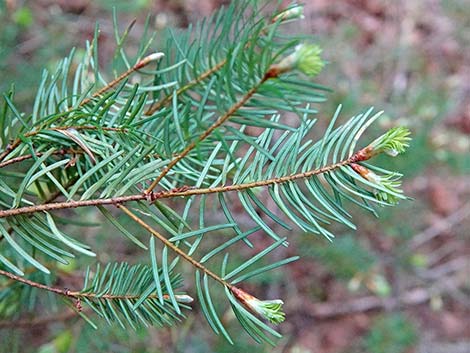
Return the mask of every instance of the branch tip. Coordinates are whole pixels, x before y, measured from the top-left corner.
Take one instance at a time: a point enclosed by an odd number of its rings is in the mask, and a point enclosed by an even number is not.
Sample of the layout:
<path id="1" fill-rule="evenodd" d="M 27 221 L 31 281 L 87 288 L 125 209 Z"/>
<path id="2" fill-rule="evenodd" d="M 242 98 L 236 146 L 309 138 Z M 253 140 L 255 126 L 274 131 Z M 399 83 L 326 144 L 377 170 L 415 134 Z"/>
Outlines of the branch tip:
<path id="1" fill-rule="evenodd" d="M 296 4 L 284 10 L 283 10 L 272 18 L 272 23 L 279 21 L 282 23 L 284 23 L 292 20 L 303 19 L 305 18 L 304 13 L 304 5 L 302 4 Z"/>
<path id="2" fill-rule="evenodd" d="M 231 290 L 237 300 L 250 311 L 255 314 L 267 320 L 276 325 L 282 323 L 285 319 L 285 314 L 282 310 L 283 301 L 279 299 L 269 300 L 260 300 L 239 288 L 235 287 L 232 287 Z"/>
<path id="3" fill-rule="evenodd" d="M 271 66 L 268 72 L 272 75 L 269 77 L 275 77 L 280 74 L 296 70 L 300 71 L 306 75 L 312 77 L 317 76 L 321 71 L 325 65 L 325 63 L 321 57 L 322 50 L 318 45 L 302 43 L 296 46 L 294 52 L 288 56 L 282 59 L 279 63 L 271 65 Z"/>
<path id="4" fill-rule="evenodd" d="M 151 62 L 156 61 L 162 58 L 165 54 L 161 52 L 155 52 L 145 57 L 136 64 L 134 68 L 137 70 L 147 65 Z"/>
<path id="5" fill-rule="evenodd" d="M 381 153 L 385 153 L 393 157 L 404 152 L 409 145 L 409 143 L 411 140 L 411 133 L 409 129 L 405 127 L 401 126 L 397 126 L 392 128 L 372 142 L 369 146 L 372 150 L 373 155 Z"/>
<path id="6" fill-rule="evenodd" d="M 401 184 L 400 178 L 402 174 L 396 173 L 391 173 L 383 175 L 379 175 L 375 173 L 369 169 L 363 166 L 356 163 L 351 163 L 350 165 L 353 170 L 360 175 L 366 180 L 376 185 L 381 188 L 374 189 L 374 195 L 377 200 L 385 202 L 389 204 L 397 204 L 400 198 L 405 198 L 402 196 L 403 192 L 400 188 Z"/>

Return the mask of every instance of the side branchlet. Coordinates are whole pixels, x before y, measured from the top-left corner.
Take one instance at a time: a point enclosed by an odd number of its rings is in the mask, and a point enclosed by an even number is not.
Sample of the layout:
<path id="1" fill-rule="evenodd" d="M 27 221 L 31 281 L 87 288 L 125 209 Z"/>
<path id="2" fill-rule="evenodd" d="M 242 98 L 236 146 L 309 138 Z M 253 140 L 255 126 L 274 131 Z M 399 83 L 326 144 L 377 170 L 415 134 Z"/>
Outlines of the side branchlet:
<path id="1" fill-rule="evenodd" d="M 390 156 L 394 157 L 401 153 L 403 153 L 409 145 L 410 139 L 410 131 L 405 127 L 400 126 L 392 128 L 372 142 L 369 146 L 374 154 L 385 153 Z"/>
<path id="2" fill-rule="evenodd" d="M 374 189 L 374 194 L 377 200 L 385 202 L 389 204 L 394 204 L 398 203 L 400 197 L 397 195 L 402 195 L 403 191 L 400 189 L 401 183 L 400 179 L 402 174 L 396 173 L 392 173 L 385 175 L 379 175 L 375 173 L 369 169 L 357 163 L 353 163 L 349 166 L 357 173 L 370 182 L 378 186 L 381 189 Z"/>
<path id="3" fill-rule="evenodd" d="M 273 23 L 279 21 L 283 23 L 290 21 L 299 19 L 303 19 L 305 18 L 304 13 L 304 5 L 300 4 L 294 4 L 273 17 L 272 20 Z"/>
<path id="4" fill-rule="evenodd" d="M 285 314 L 282 310 L 283 301 L 279 299 L 271 300 L 260 300 L 255 297 L 236 287 L 232 287 L 231 290 L 237 300 L 250 311 L 255 314 L 269 321 L 274 324 L 278 324 L 282 323 L 285 319 Z"/>

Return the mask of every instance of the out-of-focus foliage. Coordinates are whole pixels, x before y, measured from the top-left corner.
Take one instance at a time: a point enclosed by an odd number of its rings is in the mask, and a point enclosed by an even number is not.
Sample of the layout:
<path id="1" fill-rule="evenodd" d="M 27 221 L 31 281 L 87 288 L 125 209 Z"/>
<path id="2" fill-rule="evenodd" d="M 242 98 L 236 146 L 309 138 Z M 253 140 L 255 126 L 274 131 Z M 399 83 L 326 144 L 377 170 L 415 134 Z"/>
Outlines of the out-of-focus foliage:
<path id="1" fill-rule="evenodd" d="M 387 314 L 373 321 L 371 329 L 364 339 L 364 347 L 366 352 L 381 353 L 403 353 L 407 351 L 416 344 L 417 338 L 416 328 L 412 325 L 404 315 L 397 313 L 393 314 Z"/>

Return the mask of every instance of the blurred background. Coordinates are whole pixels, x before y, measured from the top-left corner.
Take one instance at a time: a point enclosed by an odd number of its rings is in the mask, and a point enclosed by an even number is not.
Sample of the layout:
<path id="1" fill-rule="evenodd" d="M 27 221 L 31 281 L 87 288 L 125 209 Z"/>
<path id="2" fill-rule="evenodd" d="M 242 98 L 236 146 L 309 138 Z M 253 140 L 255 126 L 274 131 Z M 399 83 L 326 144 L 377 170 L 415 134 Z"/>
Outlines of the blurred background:
<path id="1" fill-rule="evenodd" d="M 334 90 L 320 107 L 319 121 L 325 125 L 339 103 L 344 105 L 343 116 L 352 116 L 371 106 L 385 110 L 386 118 L 381 120 L 381 130 L 397 124 L 409 126 L 413 133 L 413 144 L 405 157 L 384 160 L 388 169 L 396 169 L 404 174 L 404 190 L 413 200 L 400 203 L 399 207 L 379 209 L 379 219 L 360 210 L 352 211 L 359 229 L 354 234 L 339 227 L 333 229 L 338 236 L 332 244 L 308 234 L 291 234 L 288 255 L 301 254 L 300 260 L 251 283 L 254 292 L 270 298 L 283 297 L 288 320 L 280 328 L 284 336 L 275 348 L 256 344 L 240 331 L 238 344 L 232 347 L 212 332 L 200 314 L 196 302 L 188 320 L 175 329 L 126 331 L 118 327 L 110 328 L 103 323 L 99 334 L 78 319 L 0 331 L 4 348 L 9 351 L 50 353 L 59 352 L 244 352 L 334 353 L 353 352 L 394 353 L 419 352 L 470 353 L 470 2 L 466 0 L 441 1 L 435 0 L 410 1 L 360 0 L 305 0 L 305 21 L 295 23 L 295 31 L 308 34 L 324 48 L 324 57 L 330 63 L 316 80 Z M 111 8 L 116 8 L 123 30 L 136 18 L 130 37 L 138 42 L 147 15 L 151 14 L 151 28 L 158 31 L 168 26 L 183 27 L 209 14 L 228 1 L 210 0 L 136 0 L 132 1 L 82 0 L 2 0 L 0 6 L 0 91 L 5 92 L 14 81 L 17 93 L 16 102 L 28 112 L 43 68 L 54 68 L 57 61 L 68 54 L 72 47 L 84 48 L 84 41 L 92 39 L 96 21 L 100 24 L 100 61 L 104 67 L 115 50 Z M 147 255 L 139 252 L 123 239 L 102 228 L 85 232 L 102 250 L 101 260 L 148 261 Z M 74 281 L 66 278 L 74 272 L 72 267 L 58 280 L 80 289 L 79 273 Z M 224 319 L 233 334 L 239 327 L 228 311 Z M 191 273 L 187 267 L 187 290 L 191 293 Z M 111 249 L 106 239 L 113 239 Z"/>

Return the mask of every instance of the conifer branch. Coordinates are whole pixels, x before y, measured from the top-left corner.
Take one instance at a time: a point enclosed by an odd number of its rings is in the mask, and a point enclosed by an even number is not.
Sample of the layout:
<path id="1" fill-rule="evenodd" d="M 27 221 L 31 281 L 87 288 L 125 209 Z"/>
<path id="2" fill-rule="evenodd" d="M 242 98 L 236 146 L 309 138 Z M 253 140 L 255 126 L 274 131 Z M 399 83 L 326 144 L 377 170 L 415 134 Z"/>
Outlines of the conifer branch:
<path id="1" fill-rule="evenodd" d="M 197 195 L 204 195 L 216 193 L 221 193 L 237 191 L 241 191 L 258 187 L 268 186 L 276 184 L 281 184 L 311 177 L 320 174 L 329 172 L 351 163 L 351 159 L 348 159 L 341 162 L 333 164 L 317 169 L 306 172 L 293 174 L 286 176 L 251 182 L 210 188 L 189 189 L 183 190 L 154 192 L 150 194 L 150 199 L 153 201 L 160 199 L 178 197 L 185 197 Z"/>
<path id="2" fill-rule="evenodd" d="M 207 70 L 198 76 L 182 87 L 168 95 L 161 100 L 152 104 L 145 113 L 145 115 L 151 115 L 161 108 L 168 104 L 172 99 L 174 95 L 178 96 L 201 82 L 208 77 L 214 73 L 220 70 L 227 62 L 227 58 L 224 58 L 212 67 Z M 303 10 L 303 5 L 298 6 L 294 6 L 291 8 L 286 9 L 282 11 L 271 19 L 271 24 L 277 21 L 282 22 L 287 22 L 291 20 L 300 19 L 304 19 Z M 261 31 L 262 34 L 267 34 L 268 26 Z M 252 43 L 247 41 L 246 48 Z"/>
<path id="3" fill-rule="evenodd" d="M 142 295 L 128 294 L 119 295 L 107 294 L 101 294 L 86 292 L 76 291 L 72 291 L 66 288 L 60 288 L 49 286 L 23 278 L 14 274 L 0 269 L 0 275 L 29 286 L 54 293 L 62 296 L 75 299 L 88 298 L 96 298 L 108 300 L 131 300 L 140 299 Z M 182 295 L 180 299 L 186 303 L 190 302 L 187 295 Z M 147 298 L 154 299 L 158 299 L 158 296 L 155 294 L 150 294 Z M 169 299 L 169 294 L 163 294 L 164 299 Z M 178 295 L 174 296 L 178 299 Z"/>
<path id="4" fill-rule="evenodd" d="M 78 106 L 81 107 L 89 103 L 93 100 L 114 87 L 120 82 L 129 76 L 133 73 L 144 67 L 150 63 L 162 57 L 164 55 L 161 53 L 155 53 L 149 55 L 137 63 L 132 67 L 125 72 L 97 91 L 90 96 L 82 100 Z M 2 162 L 14 149 L 20 145 L 22 139 L 18 138 L 7 146 L 4 151 L 0 155 L 0 162 Z M 73 128 L 77 129 L 98 129 L 98 127 L 93 127 L 80 126 L 76 127 L 62 127 L 61 129 Z M 25 134 L 24 136 L 27 137 L 35 135 L 41 131 L 34 131 Z M 71 107 L 61 114 L 65 115 L 71 112 L 76 108 Z M 112 129 L 114 128 L 99 127 L 99 129 L 107 130 L 108 129 Z"/>
<path id="5" fill-rule="evenodd" d="M 58 127 L 50 128 L 39 130 L 32 131 L 23 135 L 26 138 L 35 136 L 46 131 L 56 131 L 66 133 L 72 130 L 80 131 L 81 130 L 98 130 L 118 132 L 124 133 L 128 130 L 124 128 L 119 128 L 95 126 L 65 126 L 63 127 Z M 2 159 L 0 156 L 0 168 L 32 158 L 34 158 L 32 154 L 16 157 L 6 161 L 4 161 L 4 158 L 17 147 L 21 144 L 21 139 L 17 139 L 10 145 L 6 149 L 4 153 L 8 152 Z M 51 154 L 56 155 L 63 155 L 71 153 L 77 154 L 78 153 L 84 153 L 80 151 L 62 149 Z M 33 155 L 39 157 L 43 154 L 39 152 Z"/>
<path id="6" fill-rule="evenodd" d="M 194 79 L 189 82 L 185 85 L 174 92 L 171 93 L 161 100 L 152 104 L 145 113 L 145 115 L 151 115 L 161 108 L 169 103 L 172 99 L 174 95 L 178 96 L 201 82 L 208 77 L 214 73 L 220 70 L 227 62 L 227 58 L 224 58 L 215 65 L 204 72 Z M 283 16 L 286 18 L 276 17 L 272 19 L 272 24 L 278 20 L 282 22 L 290 18 L 286 15 Z M 267 29 L 265 27 L 261 33 L 265 34 Z M 249 46 L 251 42 L 248 42 L 245 47 Z"/>
<path id="7" fill-rule="evenodd" d="M 161 199 L 218 193 L 240 191 L 257 187 L 274 185 L 275 184 L 281 184 L 301 179 L 305 179 L 320 174 L 327 173 L 357 161 L 357 156 L 355 154 L 349 158 L 340 162 L 320 168 L 305 172 L 274 178 L 259 181 L 208 188 L 193 188 L 186 186 L 176 188 L 166 191 L 151 192 L 147 195 L 137 194 L 111 198 L 83 200 L 77 201 L 73 200 L 69 201 L 29 206 L 6 210 L 0 210 L 0 218 L 47 211 L 105 205 L 121 205 L 128 202 L 148 200 L 152 202 Z"/>
<path id="8" fill-rule="evenodd" d="M 42 152 L 38 152 L 34 154 L 28 154 L 12 158 L 6 161 L 0 162 L 0 168 L 2 168 L 12 164 L 19 163 L 29 159 L 40 157 L 45 153 Z M 83 154 L 83 151 L 79 150 L 71 149 L 60 149 L 60 150 L 53 152 L 52 155 L 56 155 L 63 156 L 69 154 Z"/>
<path id="9" fill-rule="evenodd" d="M 355 228 L 343 201 L 374 212 L 369 202 L 386 206 L 405 199 L 398 179 L 401 175 L 364 162 L 383 152 L 393 157 L 403 152 L 409 144 L 409 131 L 405 128 L 393 128 L 362 149 L 355 147 L 361 136 L 382 113 L 372 115 L 372 108 L 337 127 L 339 106 L 322 138 L 314 142 L 309 137 L 316 120 L 309 117 L 317 112 L 310 104 L 324 101 L 327 88 L 317 83 L 304 80 L 302 76 L 316 77 L 325 66 L 320 47 L 298 37 L 285 37 L 277 32 L 279 24 L 303 17 L 302 5 L 294 4 L 266 19 L 257 8 L 246 10 L 251 1 L 232 2 L 230 7 L 195 27 L 200 39 L 191 30 L 180 38 L 171 32 L 162 45 L 169 60 L 163 68 L 141 73 L 155 77 L 129 89 L 128 76 L 162 57 L 164 53 L 154 53 L 140 60 L 132 67 L 122 46 L 127 33 L 121 36 L 116 26 L 115 36 L 126 71 L 107 83 L 102 78 L 97 60 L 97 45 L 74 71 L 73 54 L 63 60 L 53 72 L 45 72 L 37 92 L 31 116 L 18 111 L 12 101 L 14 90 L 5 96 L 5 105 L 0 117 L 2 145 L 11 142 L 0 150 L 0 172 L 9 173 L 7 166 L 21 166 L 13 181 L 1 182 L 0 233 L 0 278 L 5 277 L 1 284 L 13 305 L 23 305 L 21 291 L 27 287 L 59 295 L 80 314 L 82 301 L 106 321 L 121 324 L 170 325 L 184 317 L 182 311 L 193 298 L 172 290 L 181 286 L 182 274 L 174 272 L 179 259 L 190 264 L 195 273 L 197 297 L 211 328 L 231 341 L 211 292 L 212 279 L 223 287 L 235 315 L 244 329 L 258 342 L 272 342 L 269 335 L 281 337 L 265 320 L 277 325 L 285 319 L 281 299 L 260 300 L 235 285 L 296 260 L 295 256 L 264 265 L 265 257 L 287 242 L 269 222 L 290 230 L 294 224 L 304 231 L 334 237 L 326 225 L 334 222 Z M 46 285 L 21 276 L 34 270 L 51 273 L 42 260 L 54 270 L 56 262 L 65 263 L 77 253 L 96 257 L 91 245 L 67 233 L 64 219 L 48 211 L 96 206 L 111 224 L 136 245 L 150 251 L 151 266 L 109 262 L 103 270 L 99 264 L 94 272 L 87 269 L 82 290 L 70 290 L 57 284 Z M 275 240 L 239 265 L 229 264 L 230 247 L 242 241 L 252 247 L 251 234 L 260 230 Z M 149 249 L 104 205 L 114 206 L 139 226 L 150 238 Z M 234 216 L 226 194 L 233 191 L 246 214 L 257 225 L 245 231 Z M 208 201 L 218 201 L 225 218 L 219 225 L 208 221 Z M 286 112 L 304 115 L 297 128 L 280 119 Z M 273 204 L 280 212 L 279 217 L 258 193 L 260 187 L 266 187 Z M 214 243 L 205 244 L 206 233 L 228 235 Z M 222 254 L 221 270 L 214 269 L 207 261 Z M 168 198 L 186 204 L 183 212 L 168 202 L 155 202 Z M 145 35 L 138 52 L 139 57 L 148 50 L 150 43 Z M 246 129 L 253 125 L 264 131 L 254 138 Z M 160 259 L 156 252 L 156 238 L 162 250 Z M 36 321 L 53 322 L 55 317 L 50 316 Z M 198 221 L 191 216 L 197 207 L 199 214 Z M 192 254 L 207 251 L 199 257 Z"/>
<path id="10" fill-rule="evenodd" d="M 133 220 L 141 226 L 148 231 L 155 237 L 179 256 L 196 268 L 200 270 L 221 284 L 225 286 L 230 289 L 234 286 L 232 285 L 213 272 L 196 260 L 186 253 L 149 225 L 140 218 L 133 213 L 126 207 L 122 205 L 118 205 L 116 206 L 126 214 Z"/>
<path id="11" fill-rule="evenodd" d="M 65 296 L 69 296 L 66 294 L 67 290 L 66 289 L 62 289 L 48 286 L 37 282 L 32 281 L 16 275 L 14 274 L 0 269 L 0 275 L 1 275 L 10 279 L 24 284 L 32 287 L 48 291 L 57 294 Z"/>
<path id="12" fill-rule="evenodd" d="M 150 195 L 153 190 L 159 183 L 177 163 L 181 160 L 201 142 L 207 138 L 210 134 L 224 123 L 235 113 L 250 100 L 252 96 L 256 93 L 260 86 L 270 78 L 273 77 L 266 75 L 253 87 L 238 101 L 224 114 L 221 116 L 195 140 L 188 145 L 181 153 L 172 160 L 164 168 L 160 174 L 151 184 L 144 192 L 145 195 Z"/>
<path id="13" fill-rule="evenodd" d="M 89 126 L 86 125 L 82 126 L 70 126 L 56 127 L 38 130 L 32 131 L 24 134 L 23 137 L 27 138 L 28 137 L 32 137 L 37 135 L 46 131 L 57 131 L 78 130 L 76 131 L 85 130 L 99 130 L 119 132 L 127 132 L 127 129 L 122 128 L 118 128 L 97 126 Z M 22 141 L 20 137 L 6 147 L 5 151 L 0 154 L 0 169 L 6 165 L 11 164 L 4 160 L 10 153 L 20 145 Z"/>
<path id="14" fill-rule="evenodd" d="M 140 194 L 126 196 L 103 199 L 96 199 L 76 201 L 73 200 L 69 201 L 28 206 L 14 209 L 4 210 L 0 210 L 0 218 L 25 214 L 29 214 L 39 212 L 55 210 L 85 207 L 103 205 L 115 205 L 133 201 L 140 201 L 145 199 L 147 197 Z"/>
<path id="15" fill-rule="evenodd" d="M 147 110 L 144 114 L 147 115 L 151 115 L 169 103 L 172 99 L 174 95 L 178 96 L 201 82 L 208 77 L 222 68 L 226 63 L 228 59 L 225 58 L 209 69 L 204 72 L 200 75 L 182 87 L 168 95 L 160 101 L 152 103 L 152 104 Z"/>
<path id="16" fill-rule="evenodd" d="M 83 100 L 80 104 L 80 106 L 84 106 L 90 102 L 95 98 L 99 97 L 109 90 L 113 88 L 118 84 L 129 76 L 133 73 L 141 69 L 150 63 L 160 59 L 165 54 L 161 53 L 154 53 L 147 56 L 135 64 L 135 65 L 103 87 L 87 98 Z"/>
<path id="17" fill-rule="evenodd" d="M 214 73 L 220 70 L 227 62 L 227 58 L 224 58 L 215 65 L 204 72 L 194 79 L 189 82 L 185 85 L 174 92 L 171 93 L 161 100 L 152 104 L 145 113 L 145 115 L 151 115 L 161 108 L 168 104 L 172 99 L 174 95 L 178 96 L 186 91 L 191 88 L 195 86 Z M 283 21 L 285 20 L 280 18 L 274 19 L 273 17 L 273 23 L 279 20 Z M 262 32 L 264 35 L 267 29 L 267 27 Z M 247 42 L 246 47 L 248 47 L 251 42 Z"/>

